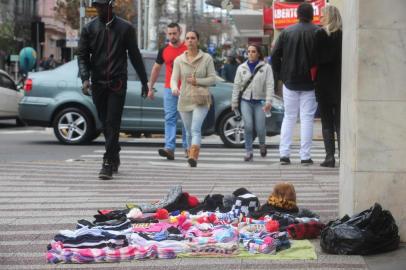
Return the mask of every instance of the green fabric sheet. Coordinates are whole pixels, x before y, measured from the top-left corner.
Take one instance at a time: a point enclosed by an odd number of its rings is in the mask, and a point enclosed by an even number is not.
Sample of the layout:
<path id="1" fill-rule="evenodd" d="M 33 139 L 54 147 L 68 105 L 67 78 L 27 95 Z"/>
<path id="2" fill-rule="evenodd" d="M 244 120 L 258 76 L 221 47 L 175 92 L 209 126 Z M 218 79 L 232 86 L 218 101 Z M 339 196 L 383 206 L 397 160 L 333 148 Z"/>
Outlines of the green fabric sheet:
<path id="1" fill-rule="evenodd" d="M 177 257 L 182 258 L 187 258 L 217 257 L 238 258 L 255 259 L 278 260 L 313 260 L 318 259 L 313 245 L 310 241 L 306 240 L 291 240 L 291 248 L 281 251 L 275 254 L 253 254 L 248 252 L 244 248 L 240 247 L 240 251 L 239 254 L 229 256 L 221 255 L 196 255 L 188 253 L 177 254 Z"/>

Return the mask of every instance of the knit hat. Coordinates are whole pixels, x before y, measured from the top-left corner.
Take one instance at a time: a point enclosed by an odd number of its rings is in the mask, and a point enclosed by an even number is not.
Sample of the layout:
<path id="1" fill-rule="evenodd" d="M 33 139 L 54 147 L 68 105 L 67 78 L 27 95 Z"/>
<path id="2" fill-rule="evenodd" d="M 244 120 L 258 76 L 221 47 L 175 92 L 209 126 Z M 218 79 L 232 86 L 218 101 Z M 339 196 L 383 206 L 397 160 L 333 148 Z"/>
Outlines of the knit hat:
<path id="1" fill-rule="evenodd" d="M 200 211 L 216 211 L 216 209 L 221 208 L 223 208 L 223 197 L 225 197 L 221 194 L 215 194 L 211 195 L 209 194 L 204 198 L 203 202 L 197 205 L 188 211 L 192 214 L 196 214 Z"/>
<path id="2" fill-rule="evenodd" d="M 237 196 L 231 210 L 235 217 L 239 217 L 241 213 L 244 216 L 249 216 L 249 214 L 254 212 L 257 211 L 260 204 L 259 203 L 258 197 L 254 195 L 244 188 L 241 188 L 232 193 Z"/>
<path id="3" fill-rule="evenodd" d="M 188 210 L 192 208 L 197 206 L 199 203 L 198 199 L 194 196 L 192 196 L 188 193 L 186 192 L 182 192 L 179 197 L 178 196 L 174 202 L 169 204 L 164 207 L 163 208 L 170 212 L 178 210 L 182 211 L 183 210 Z"/>
<path id="4" fill-rule="evenodd" d="M 283 182 L 285 183 L 279 183 L 275 185 L 272 194 L 269 196 L 268 200 L 268 204 L 274 207 L 284 210 L 294 210 L 298 211 L 298 209 L 296 203 L 296 193 L 293 185 L 287 182 Z"/>
<path id="5" fill-rule="evenodd" d="M 230 211 L 234 203 L 236 198 L 233 194 L 228 194 L 230 195 L 224 195 L 223 200 L 223 209 L 220 209 L 220 212 L 226 212 Z"/>

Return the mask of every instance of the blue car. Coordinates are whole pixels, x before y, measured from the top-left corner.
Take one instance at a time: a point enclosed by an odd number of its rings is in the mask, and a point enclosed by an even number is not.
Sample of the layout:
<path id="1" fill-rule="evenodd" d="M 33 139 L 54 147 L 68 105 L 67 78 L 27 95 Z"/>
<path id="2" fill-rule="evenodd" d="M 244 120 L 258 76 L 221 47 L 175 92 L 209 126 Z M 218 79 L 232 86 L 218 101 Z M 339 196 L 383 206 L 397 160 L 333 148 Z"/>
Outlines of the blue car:
<path id="1" fill-rule="evenodd" d="M 81 144 L 90 142 L 99 136 L 101 131 L 101 124 L 97 116 L 96 110 L 91 98 L 82 94 L 77 61 L 73 60 L 55 69 L 38 72 L 30 73 L 24 86 L 25 94 L 19 104 L 19 117 L 29 125 L 52 127 L 56 137 L 62 144 Z M 165 67 L 163 67 L 155 87 L 156 91 L 154 100 L 140 98 L 141 84 L 131 64 L 128 64 L 128 83 L 126 100 L 122 118 L 121 131 L 132 134 L 164 134 L 164 119 L 163 100 Z M 210 88 L 213 97 L 214 103 L 203 126 L 202 133 L 206 135 L 217 134 L 227 147 L 242 147 L 244 142 L 243 122 L 235 116 L 231 109 L 232 84 L 218 78 L 216 85 Z M 267 118 L 267 127 L 268 135 L 279 135 L 284 112 L 283 104 L 280 98 L 274 97 L 272 112 L 272 117 Z M 148 74 L 150 72 L 156 57 L 156 52 L 141 51 Z M 182 123 L 179 119 L 177 131 L 181 132 Z"/>

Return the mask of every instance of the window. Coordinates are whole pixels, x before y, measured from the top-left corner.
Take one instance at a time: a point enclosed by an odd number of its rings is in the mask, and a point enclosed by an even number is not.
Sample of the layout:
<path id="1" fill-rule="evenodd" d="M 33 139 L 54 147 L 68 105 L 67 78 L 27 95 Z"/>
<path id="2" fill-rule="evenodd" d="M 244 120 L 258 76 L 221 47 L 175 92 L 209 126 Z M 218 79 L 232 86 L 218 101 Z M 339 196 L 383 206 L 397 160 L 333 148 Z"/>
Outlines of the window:
<path id="1" fill-rule="evenodd" d="M 6 88 L 10 89 L 17 90 L 17 88 L 14 82 L 10 79 L 4 75 L 2 74 L 0 74 L 0 86 Z"/>
<path id="2" fill-rule="evenodd" d="M 150 78 L 150 74 L 153 66 L 155 62 L 155 58 L 144 58 L 144 62 L 148 79 Z M 136 73 L 130 61 L 128 63 L 128 80 L 132 81 L 134 80 L 139 81 L 138 75 Z M 165 65 L 163 65 L 161 69 L 161 71 L 158 77 L 157 82 L 159 82 L 163 83 L 165 80 Z"/>

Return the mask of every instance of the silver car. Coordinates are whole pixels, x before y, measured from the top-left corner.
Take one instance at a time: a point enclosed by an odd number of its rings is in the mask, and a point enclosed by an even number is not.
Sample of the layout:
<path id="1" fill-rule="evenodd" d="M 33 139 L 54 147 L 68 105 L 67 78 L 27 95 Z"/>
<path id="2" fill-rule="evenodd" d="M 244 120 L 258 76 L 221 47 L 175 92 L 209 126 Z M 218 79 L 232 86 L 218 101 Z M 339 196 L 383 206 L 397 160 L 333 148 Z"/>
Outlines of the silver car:
<path id="1" fill-rule="evenodd" d="M 18 105 L 23 95 L 20 91 L 13 79 L 4 71 L 0 69 L 0 119 L 16 119 L 17 125 L 23 125 L 19 118 Z"/>
<path id="2" fill-rule="evenodd" d="M 81 89 L 81 81 L 78 75 L 78 65 L 76 60 L 73 60 L 53 70 L 30 73 L 25 84 L 25 95 L 19 104 L 20 117 L 29 125 L 34 125 L 48 127 L 53 127 L 55 135 L 60 142 L 67 144 L 78 144 L 90 142 L 100 135 L 101 125 L 91 98 L 82 94 Z M 131 64 L 128 64 L 128 80 L 126 100 L 122 118 L 121 131 L 134 134 L 146 133 L 151 134 L 164 134 L 164 127 L 163 93 L 164 89 L 164 66 L 155 86 L 156 91 L 154 100 L 140 98 L 141 85 Z M 244 140 L 243 122 L 235 116 L 231 109 L 232 84 L 218 78 L 216 85 L 211 87 L 214 103 L 206 119 L 202 129 L 204 135 L 218 134 L 227 147 L 242 147 Z M 269 135 L 279 134 L 283 115 L 283 104 L 279 98 L 275 96 L 272 111 L 272 117 L 267 119 L 267 129 Z M 147 73 L 150 72 L 156 57 L 156 52 L 142 51 Z M 178 124 L 178 131 L 181 132 L 181 120 Z"/>

